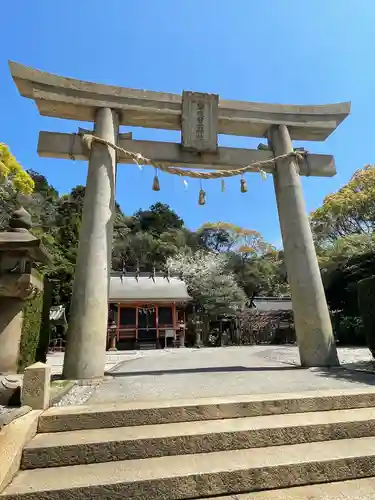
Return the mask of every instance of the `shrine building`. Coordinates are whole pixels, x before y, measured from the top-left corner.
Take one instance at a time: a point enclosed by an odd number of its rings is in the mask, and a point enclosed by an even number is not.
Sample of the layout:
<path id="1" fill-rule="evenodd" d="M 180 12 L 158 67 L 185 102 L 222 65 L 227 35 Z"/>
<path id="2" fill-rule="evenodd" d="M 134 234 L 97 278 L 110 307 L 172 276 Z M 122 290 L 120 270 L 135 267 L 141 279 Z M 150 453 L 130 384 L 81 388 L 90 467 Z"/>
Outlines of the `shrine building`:
<path id="1" fill-rule="evenodd" d="M 162 273 L 127 273 L 123 275 L 119 273 L 112 273 L 110 278 L 109 301 L 109 317 L 107 339 L 107 348 L 114 350 L 174 347 L 185 347 L 185 311 L 187 304 L 191 300 L 185 282 L 175 276 L 167 276 Z"/>

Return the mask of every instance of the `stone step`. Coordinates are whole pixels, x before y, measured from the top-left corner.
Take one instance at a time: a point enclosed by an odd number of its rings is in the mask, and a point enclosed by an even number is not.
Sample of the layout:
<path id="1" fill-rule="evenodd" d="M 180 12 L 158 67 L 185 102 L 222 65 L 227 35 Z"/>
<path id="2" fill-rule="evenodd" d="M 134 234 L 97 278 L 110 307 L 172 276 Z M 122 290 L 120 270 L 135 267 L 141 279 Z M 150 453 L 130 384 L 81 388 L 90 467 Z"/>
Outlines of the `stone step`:
<path id="1" fill-rule="evenodd" d="M 200 498 L 217 495 L 229 495 L 260 490 L 363 478 L 375 475 L 375 437 L 363 438 L 291 445 L 244 450 L 229 451 L 112 462 L 105 463 L 29 470 L 21 471 L 7 488 L 0 494 L 0 498 L 11 500 L 51 500 L 56 499 L 61 500 L 102 498 L 107 500 L 125 498 L 156 500 Z"/>
<path id="2" fill-rule="evenodd" d="M 157 343 L 155 342 L 149 342 L 143 341 L 145 342 L 139 342 L 139 349 L 142 350 L 155 350 L 157 346 Z"/>
<path id="3" fill-rule="evenodd" d="M 85 464 L 124 460 L 129 460 L 176 455 L 192 454 L 302 443 L 375 436 L 375 407 L 362 409 L 339 410 L 305 413 L 202 421 L 101 429 L 97 429 L 38 434 L 24 449 L 21 467 L 24 469 Z"/>
<path id="4" fill-rule="evenodd" d="M 82 406 L 53 407 L 44 412 L 39 421 L 38 432 L 54 432 L 115 427 L 137 426 L 141 425 L 212 420 L 230 418 L 239 418 L 257 416 L 347 409 L 375 407 L 375 388 L 363 389 L 310 391 L 299 394 L 288 393 L 284 394 L 268 394 L 237 396 L 214 398 L 149 402 L 131 402 Z"/>
<path id="5" fill-rule="evenodd" d="M 358 479 L 346 481 L 339 481 L 332 483 L 328 483 L 303 486 L 249 493 L 236 495 L 236 497 L 230 496 L 224 496 L 207 498 L 206 500 L 308 500 L 370 500 L 375 498 L 375 478 L 368 478 L 364 479 Z"/>

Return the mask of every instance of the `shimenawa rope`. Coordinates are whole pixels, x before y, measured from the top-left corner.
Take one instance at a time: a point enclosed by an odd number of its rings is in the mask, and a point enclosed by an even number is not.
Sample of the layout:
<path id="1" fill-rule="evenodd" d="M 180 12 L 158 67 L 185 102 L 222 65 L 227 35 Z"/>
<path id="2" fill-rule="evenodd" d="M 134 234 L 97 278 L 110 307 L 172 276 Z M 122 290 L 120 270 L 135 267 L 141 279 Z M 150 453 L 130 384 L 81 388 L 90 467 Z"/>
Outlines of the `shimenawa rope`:
<path id="1" fill-rule="evenodd" d="M 84 134 L 79 134 L 86 147 L 90 150 L 93 141 L 100 143 L 109 147 L 131 159 L 138 165 L 148 165 L 167 173 L 174 175 L 199 179 L 215 179 L 242 175 L 248 172 L 256 170 L 264 177 L 267 174 L 260 168 L 263 166 L 273 164 L 278 160 L 282 160 L 293 156 L 299 161 L 303 160 L 307 153 L 304 151 L 294 151 L 266 160 L 255 162 L 241 168 L 232 170 L 218 170 L 211 172 L 204 172 L 175 167 L 173 163 L 167 162 L 157 162 L 144 157 L 139 153 L 128 151 L 113 143 L 104 139 L 98 137 L 93 134 L 82 133 Z"/>

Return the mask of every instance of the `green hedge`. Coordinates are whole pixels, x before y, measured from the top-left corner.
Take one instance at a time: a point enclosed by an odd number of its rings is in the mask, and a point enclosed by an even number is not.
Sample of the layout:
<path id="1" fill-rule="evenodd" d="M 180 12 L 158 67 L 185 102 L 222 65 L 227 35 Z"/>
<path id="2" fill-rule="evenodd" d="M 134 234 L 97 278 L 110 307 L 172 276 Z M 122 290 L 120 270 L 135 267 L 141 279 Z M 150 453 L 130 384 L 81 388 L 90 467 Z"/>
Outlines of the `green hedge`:
<path id="1" fill-rule="evenodd" d="M 366 343 L 375 359 L 375 276 L 373 276 L 359 281 L 358 286 L 358 303 L 366 338 Z"/>
<path id="2" fill-rule="evenodd" d="M 34 298 L 25 301 L 23 312 L 24 316 L 20 346 L 20 351 L 18 365 L 18 371 L 23 372 L 26 367 L 32 364 L 36 361 L 36 354 L 39 342 L 43 307 L 43 292 L 38 292 Z"/>

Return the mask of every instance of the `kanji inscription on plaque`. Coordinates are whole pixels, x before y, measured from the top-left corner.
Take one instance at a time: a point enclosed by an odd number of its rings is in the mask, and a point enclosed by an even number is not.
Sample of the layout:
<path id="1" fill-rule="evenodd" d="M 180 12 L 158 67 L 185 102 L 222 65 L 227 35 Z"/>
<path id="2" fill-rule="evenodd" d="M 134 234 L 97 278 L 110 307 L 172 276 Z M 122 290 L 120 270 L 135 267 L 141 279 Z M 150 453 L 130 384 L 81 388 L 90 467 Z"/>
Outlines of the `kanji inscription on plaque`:
<path id="1" fill-rule="evenodd" d="M 219 96 L 215 94 L 209 94 L 185 91 L 184 90 L 182 98 L 182 148 L 188 150 L 193 150 L 201 152 L 216 152 L 217 148 L 217 132 L 218 112 Z"/>

